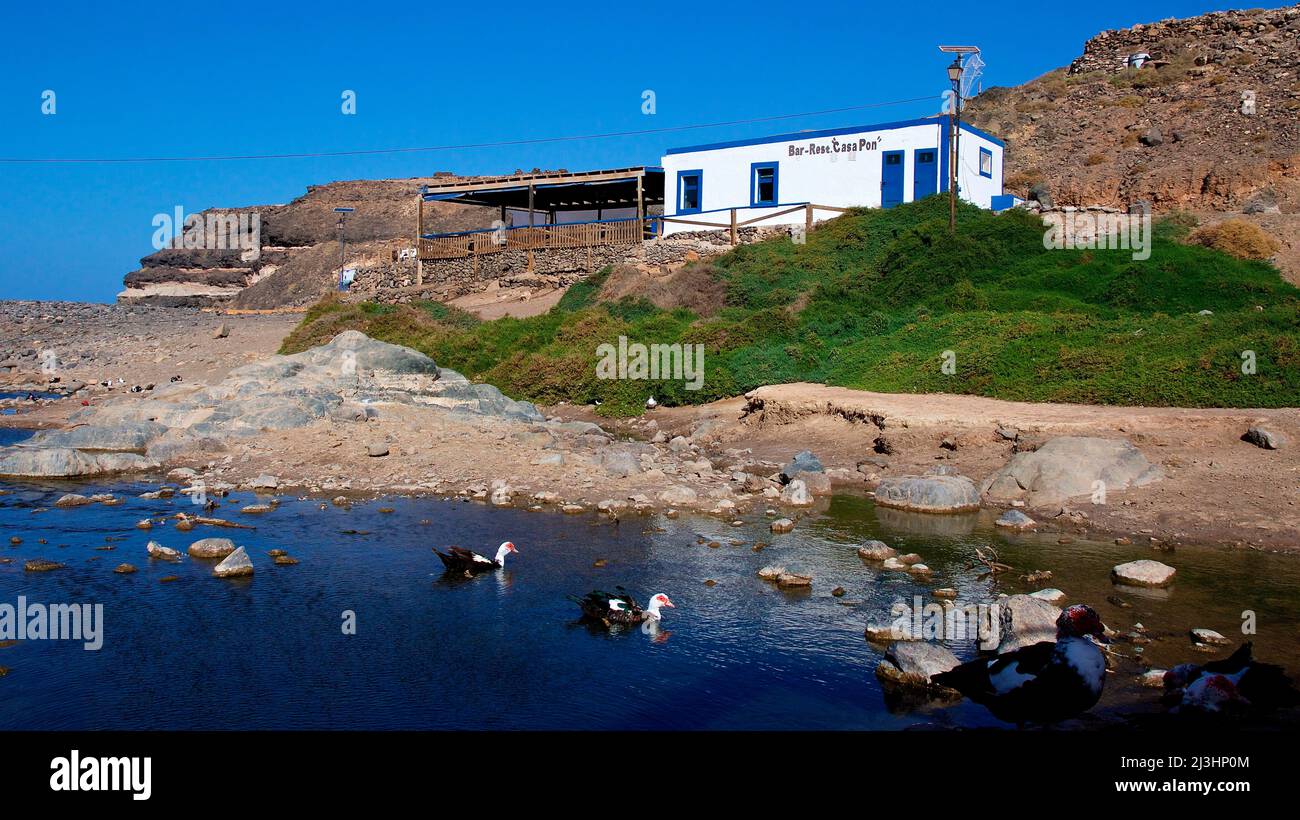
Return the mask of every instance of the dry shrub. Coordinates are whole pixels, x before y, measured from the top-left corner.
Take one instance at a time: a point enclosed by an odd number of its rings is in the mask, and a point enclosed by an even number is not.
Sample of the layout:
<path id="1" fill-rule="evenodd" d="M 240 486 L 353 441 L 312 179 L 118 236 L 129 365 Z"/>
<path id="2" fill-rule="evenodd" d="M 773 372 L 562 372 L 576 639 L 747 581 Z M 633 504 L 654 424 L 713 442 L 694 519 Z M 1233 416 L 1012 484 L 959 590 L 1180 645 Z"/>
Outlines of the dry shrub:
<path id="1" fill-rule="evenodd" d="M 1190 242 L 1215 249 L 1241 259 L 1267 259 L 1279 250 L 1280 244 L 1263 230 L 1254 224 L 1238 219 L 1230 219 L 1215 225 L 1209 225 L 1198 228 L 1189 237 Z"/>
<path id="2" fill-rule="evenodd" d="M 597 300 L 614 302 L 627 298 L 644 299 L 663 310 L 685 308 L 702 317 L 713 316 L 726 306 L 726 284 L 709 263 L 691 263 L 668 275 L 655 275 L 627 265 L 617 266 L 610 272 L 597 295 Z"/>

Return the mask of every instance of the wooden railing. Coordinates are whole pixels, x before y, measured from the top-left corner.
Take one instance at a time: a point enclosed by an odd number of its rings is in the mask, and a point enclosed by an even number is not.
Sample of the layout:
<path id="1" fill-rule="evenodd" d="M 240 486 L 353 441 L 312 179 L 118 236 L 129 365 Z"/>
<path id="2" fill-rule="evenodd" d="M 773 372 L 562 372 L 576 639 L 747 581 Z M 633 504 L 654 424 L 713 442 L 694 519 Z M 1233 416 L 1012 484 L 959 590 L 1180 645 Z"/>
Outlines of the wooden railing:
<path id="1" fill-rule="evenodd" d="M 811 230 L 814 209 L 843 213 L 845 208 L 804 203 L 766 212 L 747 220 L 737 221 L 737 211 L 751 208 L 734 208 L 689 215 L 693 218 L 659 216 L 592 222 L 482 230 L 420 238 L 418 256 L 420 260 L 450 259 L 484 255 L 507 250 L 532 250 L 562 248 L 584 248 L 635 244 L 648 237 L 662 235 L 664 223 L 670 222 L 709 229 L 729 230 L 731 245 L 738 243 L 737 229 L 767 220 L 800 211 L 804 212 L 806 229 Z M 708 222 L 699 217 L 729 213 L 729 222 Z"/>

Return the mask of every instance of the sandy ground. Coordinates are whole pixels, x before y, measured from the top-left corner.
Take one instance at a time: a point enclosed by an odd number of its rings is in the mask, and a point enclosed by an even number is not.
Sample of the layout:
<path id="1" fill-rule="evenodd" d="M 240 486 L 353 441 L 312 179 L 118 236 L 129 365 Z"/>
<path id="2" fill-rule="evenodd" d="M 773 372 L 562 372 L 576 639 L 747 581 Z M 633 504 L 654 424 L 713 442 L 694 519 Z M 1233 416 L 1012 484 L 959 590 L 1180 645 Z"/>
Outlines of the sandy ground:
<path id="1" fill-rule="evenodd" d="M 641 495 L 653 500 L 667 486 L 691 486 L 706 508 L 716 499 L 731 498 L 743 509 L 778 505 L 760 496 L 736 492 L 731 474 L 739 468 L 765 476 L 800 450 L 811 449 L 828 468 L 839 468 L 837 488 L 867 493 L 881 476 L 919 473 L 938 464 L 949 464 L 978 482 L 1007 462 L 1013 445 L 995 432 L 999 427 L 1019 429 L 1022 440 L 1042 441 L 1059 434 L 1126 437 L 1167 473 L 1166 479 L 1141 489 L 1110 492 L 1103 506 L 1084 499 L 1050 510 L 1029 510 L 1045 529 L 1071 537 L 1126 538 L 1161 549 L 1197 543 L 1300 552 L 1300 410 L 1201 410 L 1014 403 L 967 396 L 881 394 L 808 384 L 763 387 L 751 395 L 693 408 L 660 408 L 634 420 L 597 418 L 589 407 L 562 406 L 542 409 L 556 419 L 597 421 L 618 439 L 643 441 L 643 473 L 616 479 L 598 464 L 608 441 L 597 436 L 558 435 L 492 419 L 466 423 L 423 409 L 399 410 L 360 424 L 323 421 L 301 429 L 234 442 L 227 451 L 194 457 L 184 463 L 235 486 L 265 472 L 277 476 L 283 484 L 326 493 L 408 491 L 486 498 L 495 479 L 509 482 L 520 505 L 541 491 L 590 508 L 600 501 Z M 0 345 L 77 351 L 78 364 L 63 375 L 90 383 L 71 400 L 19 404 L 19 415 L 0 416 L 3 426 L 58 426 L 85 401 L 133 400 L 121 387 L 106 391 L 96 382 L 122 374 L 127 386 L 181 376 L 187 381 L 214 382 L 235 366 L 272 354 L 298 319 L 295 315 L 218 315 L 187 311 L 92 311 L 63 322 L 33 316 L 28 306 L 17 324 L 9 303 L 0 303 L 0 313 L 8 312 Z M 1264 451 L 1239 439 L 1251 424 L 1267 425 L 1289 437 L 1290 445 L 1278 451 Z M 659 431 L 693 436 L 693 447 L 679 454 L 649 440 Z M 32 383 L 31 363 L 0 376 L 0 386 Z M 884 434 L 894 453 L 880 456 L 872 445 Z M 387 444 L 388 456 L 367 457 L 368 444 Z M 534 463 L 561 453 L 564 464 Z M 939 447 L 945 436 L 956 442 L 955 451 Z M 714 469 L 690 466 L 706 457 Z M 230 334 L 213 338 L 222 323 Z"/>

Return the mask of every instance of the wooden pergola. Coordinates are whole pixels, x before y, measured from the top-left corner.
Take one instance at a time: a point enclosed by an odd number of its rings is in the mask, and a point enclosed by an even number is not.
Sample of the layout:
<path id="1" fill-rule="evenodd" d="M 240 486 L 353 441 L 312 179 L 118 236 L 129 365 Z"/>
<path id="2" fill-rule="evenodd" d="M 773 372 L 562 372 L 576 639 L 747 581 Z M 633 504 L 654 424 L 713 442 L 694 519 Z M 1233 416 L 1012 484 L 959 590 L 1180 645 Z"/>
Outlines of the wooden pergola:
<path id="1" fill-rule="evenodd" d="M 416 260 L 455 258 L 514 249 L 568 248 L 626 244 L 642 241 L 648 206 L 664 204 L 664 176 L 662 168 L 639 166 L 626 168 L 569 173 L 565 172 L 489 177 L 422 187 L 417 220 L 418 251 Z M 424 228 L 424 203 L 430 201 L 454 202 L 500 209 L 501 227 L 446 234 L 426 234 Z M 511 226 L 510 212 L 527 213 L 527 226 Z M 565 214 L 594 214 L 595 219 L 563 220 Z M 634 215 L 605 219 L 608 211 L 630 212 Z"/>

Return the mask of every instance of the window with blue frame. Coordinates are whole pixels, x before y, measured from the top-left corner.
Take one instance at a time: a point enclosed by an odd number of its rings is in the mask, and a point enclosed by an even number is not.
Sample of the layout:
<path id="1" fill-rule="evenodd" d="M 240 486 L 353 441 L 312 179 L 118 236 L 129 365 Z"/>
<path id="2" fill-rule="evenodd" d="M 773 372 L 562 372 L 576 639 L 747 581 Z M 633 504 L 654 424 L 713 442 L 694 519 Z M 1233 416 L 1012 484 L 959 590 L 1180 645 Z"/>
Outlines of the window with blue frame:
<path id="1" fill-rule="evenodd" d="M 983 148 L 979 148 L 979 172 L 982 177 L 992 178 L 993 174 L 993 155 L 990 149 Z"/>
<path id="2" fill-rule="evenodd" d="M 702 170 L 678 171 L 678 213 L 699 213 L 702 209 Z"/>
<path id="3" fill-rule="evenodd" d="M 764 163 L 751 163 L 751 206 L 765 206 L 778 204 L 778 162 L 768 162 Z"/>

